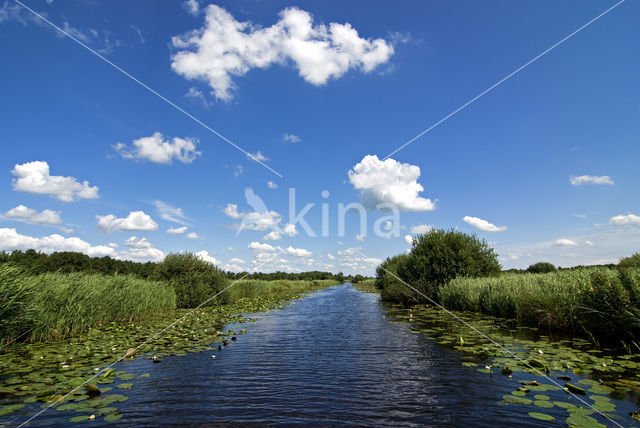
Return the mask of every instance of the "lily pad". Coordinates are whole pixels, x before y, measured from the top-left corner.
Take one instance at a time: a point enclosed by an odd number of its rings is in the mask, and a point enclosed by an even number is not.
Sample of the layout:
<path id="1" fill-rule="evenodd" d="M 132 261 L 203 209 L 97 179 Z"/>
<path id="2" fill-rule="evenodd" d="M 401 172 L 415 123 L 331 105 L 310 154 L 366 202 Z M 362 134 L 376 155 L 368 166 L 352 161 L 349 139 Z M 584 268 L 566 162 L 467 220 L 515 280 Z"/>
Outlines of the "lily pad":
<path id="1" fill-rule="evenodd" d="M 25 406 L 23 405 L 25 404 L 10 404 L 12 405 L 8 405 L 0 407 L 0 416 L 8 414 L 13 412 Z"/>
<path id="2" fill-rule="evenodd" d="M 535 412 L 529 412 L 528 415 L 533 418 L 536 419 L 544 421 L 552 421 L 556 419 L 552 416 L 547 414 Z"/>
<path id="3" fill-rule="evenodd" d="M 127 382 L 129 383 L 122 383 L 116 386 L 117 388 L 122 389 L 129 389 L 135 384 L 131 382 Z"/>
<path id="4" fill-rule="evenodd" d="M 122 418 L 123 414 L 119 412 L 115 413 L 111 413 L 105 416 L 104 419 L 106 422 L 114 421 L 118 420 Z"/>
<path id="5" fill-rule="evenodd" d="M 533 404 L 539 407 L 546 408 L 550 408 L 554 407 L 553 403 L 549 402 L 551 401 L 543 400 L 537 400 L 533 402 Z"/>

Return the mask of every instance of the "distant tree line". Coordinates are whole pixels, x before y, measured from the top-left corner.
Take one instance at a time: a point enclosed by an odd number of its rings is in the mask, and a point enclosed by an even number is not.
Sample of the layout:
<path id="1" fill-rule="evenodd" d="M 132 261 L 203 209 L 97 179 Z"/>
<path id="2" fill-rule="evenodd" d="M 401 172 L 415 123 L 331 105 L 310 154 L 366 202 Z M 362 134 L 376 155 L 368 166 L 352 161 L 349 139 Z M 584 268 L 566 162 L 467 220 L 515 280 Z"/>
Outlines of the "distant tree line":
<path id="1" fill-rule="evenodd" d="M 0 264 L 8 263 L 34 274 L 39 274 L 49 272 L 70 273 L 75 272 L 96 273 L 109 275 L 120 274 L 131 274 L 144 279 L 154 278 L 161 264 L 149 262 L 144 263 L 120 260 L 114 259 L 108 256 L 100 257 L 91 257 L 85 254 L 77 252 L 56 252 L 49 254 L 43 253 L 30 249 L 25 251 L 17 250 L 10 252 L 0 252 Z M 334 280 L 338 283 L 349 282 L 359 282 L 366 278 L 361 275 L 345 275 L 341 272 L 337 274 L 327 272 L 315 271 L 295 273 L 277 271 L 272 273 L 222 272 L 229 279 L 236 280 L 241 278 L 248 279 L 271 280 Z"/>

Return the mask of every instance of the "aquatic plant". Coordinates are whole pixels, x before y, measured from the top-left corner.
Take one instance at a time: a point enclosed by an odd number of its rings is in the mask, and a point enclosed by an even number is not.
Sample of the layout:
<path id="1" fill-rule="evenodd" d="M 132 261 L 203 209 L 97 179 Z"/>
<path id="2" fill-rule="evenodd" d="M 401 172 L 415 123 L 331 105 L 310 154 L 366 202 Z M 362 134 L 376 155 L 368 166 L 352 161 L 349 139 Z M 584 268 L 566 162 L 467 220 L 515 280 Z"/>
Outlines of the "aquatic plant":
<path id="1" fill-rule="evenodd" d="M 8 265 L 0 265 L 0 343 L 5 344 L 16 340 L 32 341 L 58 339 L 83 332 L 94 327 L 115 321 L 122 322 L 136 321 L 169 311 L 175 308 L 175 294 L 171 288 L 163 283 L 150 281 L 127 275 L 104 275 L 80 273 L 63 274 L 57 273 L 49 273 L 38 275 L 29 275 L 22 270 Z"/>
<path id="2" fill-rule="evenodd" d="M 602 267 L 596 267 L 543 274 L 504 274 L 498 277 L 486 278 L 456 278 L 440 290 L 439 297 L 444 306 L 451 309 L 473 311 L 517 320 L 520 324 L 579 333 L 601 342 L 620 341 L 629 343 L 640 339 L 640 269 L 610 269 Z"/>

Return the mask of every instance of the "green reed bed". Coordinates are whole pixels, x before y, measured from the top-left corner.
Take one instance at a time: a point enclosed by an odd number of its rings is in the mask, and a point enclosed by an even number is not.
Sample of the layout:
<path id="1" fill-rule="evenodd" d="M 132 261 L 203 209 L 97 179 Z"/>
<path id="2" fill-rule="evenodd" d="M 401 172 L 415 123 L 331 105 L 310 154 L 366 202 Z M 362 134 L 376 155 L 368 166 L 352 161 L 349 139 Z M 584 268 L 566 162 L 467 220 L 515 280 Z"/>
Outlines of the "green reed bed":
<path id="1" fill-rule="evenodd" d="M 25 341 L 54 340 L 64 338 L 110 322 L 129 322 L 136 321 L 167 312 L 175 308 L 176 297 L 172 288 L 164 283 L 150 281 L 127 275 L 107 275 L 79 273 L 64 274 L 54 273 L 47 273 L 40 275 L 31 275 L 17 268 L 4 265 L 0 267 L 0 344 L 7 344 L 16 340 Z"/>
<path id="2" fill-rule="evenodd" d="M 640 340 L 640 268 L 616 269 L 595 267 L 583 269 L 542 274 L 504 274 L 498 277 L 474 278 L 456 278 L 439 290 L 438 298 L 445 307 L 456 310 L 474 311 L 496 316 L 515 319 L 521 324 L 584 334 L 598 341 L 620 341 L 631 343 Z"/>
<path id="3" fill-rule="evenodd" d="M 263 298 L 287 300 L 300 296 L 306 293 L 329 287 L 336 284 L 336 280 L 240 280 L 228 289 L 228 298 L 229 302 L 234 302 L 242 299 L 259 297 Z"/>

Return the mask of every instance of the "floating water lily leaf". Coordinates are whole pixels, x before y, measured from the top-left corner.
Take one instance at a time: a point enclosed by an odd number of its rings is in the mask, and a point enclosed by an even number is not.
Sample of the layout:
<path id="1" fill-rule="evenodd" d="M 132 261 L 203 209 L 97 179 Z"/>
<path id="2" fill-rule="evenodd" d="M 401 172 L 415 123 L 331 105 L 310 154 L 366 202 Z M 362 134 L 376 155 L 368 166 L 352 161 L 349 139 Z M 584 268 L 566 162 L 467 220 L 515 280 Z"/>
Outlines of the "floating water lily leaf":
<path id="1" fill-rule="evenodd" d="M 143 374 L 139 375 L 139 378 L 146 378 L 150 377 L 150 374 L 148 373 Z"/>
<path id="2" fill-rule="evenodd" d="M 533 418 L 536 419 L 546 421 L 552 421 L 556 419 L 552 416 L 547 414 L 535 412 L 529 412 L 528 415 Z"/>
<path id="3" fill-rule="evenodd" d="M 550 398 L 550 397 L 546 395 L 539 394 L 534 396 L 534 398 L 537 400 L 549 400 Z"/>
<path id="4" fill-rule="evenodd" d="M 515 396 L 524 396 L 527 394 L 523 391 L 517 390 L 513 391 L 510 393 Z"/>
<path id="5" fill-rule="evenodd" d="M 504 401 L 511 403 L 524 404 L 531 404 L 532 400 L 522 397 L 520 397 L 512 395 L 504 395 L 503 397 Z"/>
<path id="6" fill-rule="evenodd" d="M 571 426 L 583 428 L 606 428 L 605 425 L 601 424 L 595 419 L 592 417 L 584 415 L 572 415 L 566 419 L 567 425 Z"/>
<path id="7" fill-rule="evenodd" d="M 89 420 L 90 416 L 91 415 L 78 415 L 80 416 L 76 416 L 70 419 L 71 422 L 79 422 L 87 420 Z"/>
<path id="8" fill-rule="evenodd" d="M 25 406 L 23 405 L 25 404 L 10 404 L 12 405 L 8 405 L 0 407 L 0 416 L 8 414 L 13 412 Z"/>
<path id="9" fill-rule="evenodd" d="M 533 402 L 533 404 L 539 407 L 546 408 L 550 408 L 554 407 L 553 403 L 549 402 L 551 401 L 541 400 L 537 400 Z"/>
<path id="10" fill-rule="evenodd" d="M 121 380 L 130 380 L 135 378 L 135 375 L 130 373 L 125 373 L 117 377 Z"/>
<path id="11" fill-rule="evenodd" d="M 553 401 L 553 404 L 558 407 L 563 408 L 568 410 L 569 409 L 578 408 L 575 405 L 567 402 L 555 401 Z"/>
<path id="12" fill-rule="evenodd" d="M 122 413 L 118 412 L 116 413 L 111 413 L 105 416 L 104 419 L 104 420 L 108 422 L 113 421 L 119 420 L 123 416 Z"/>
<path id="13" fill-rule="evenodd" d="M 122 389 L 129 389 L 135 384 L 131 382 L 127 382 L 129 383 L 122 383 L 116 386 L 117 388 Z"/>

